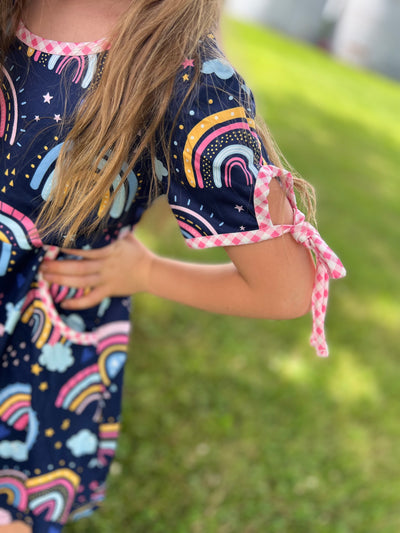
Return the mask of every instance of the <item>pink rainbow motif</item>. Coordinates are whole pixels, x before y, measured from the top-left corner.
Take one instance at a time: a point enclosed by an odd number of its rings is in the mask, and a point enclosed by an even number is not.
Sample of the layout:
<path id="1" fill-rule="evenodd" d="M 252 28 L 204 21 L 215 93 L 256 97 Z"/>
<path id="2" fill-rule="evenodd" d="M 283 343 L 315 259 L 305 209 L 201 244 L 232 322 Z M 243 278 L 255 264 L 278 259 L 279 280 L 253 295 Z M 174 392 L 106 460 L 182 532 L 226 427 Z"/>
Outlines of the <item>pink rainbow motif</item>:
<path id="1" fill-rule="evenodd" d="M 67 65 L 72 61 L 77 61 L 78 63 L 78 67 L 74 77 L 72 81 L 77 84 L 81 78 L 84 71 L 85 64 L 84 59 L 80 56 L 65 56 L 61 61 L 57 67 L 56 69 L 56 73 L 59 74 L 63 71 L 66 66 Z"/>
<path id="2" fill-rule="evenodd" d="M 13 99 L 14 115 L 14 119 L 12 129 L 11 137 L 10 141 L 10 145 L 13 145 L 15 141 L 17 129 L 18 117 L 18 104 L 16 92 L 15 87 L 10 76 L 7 71 L 3 66 L 2 68 L 3 72 L 10 86 Z"/>
<path id="3" fill-rule="evenodd" d="M 99 368 L 97 363 L 96 363 L 80 371 L 74 376 L 67 381 L 61 389 L 58 395 L 55 403 L 56 407 L 62 407 L 65 401 L 67 396 L 80 384 L 84 382 L 89 376 L 96 375 L 98 376 L 98 383 L 102 382 L 101 381 L 99 373 Z"/>
<path id="4" fill-rule="evenodd" d="M 204 139 L 196 151 L 195 156 L 194 164 L 194 168 L 196 175 L 199 187 L 204 188 L 203 180 L 201 174 L 201 158 L 204 151 L 210 143 L 218 137 L 225 133 L 241 128 L 246 130 L 252 134 L 249 124 L 246 122 L 237 122 L 220 128 L 213 132 Z"/>
<path id="5" fill-rule="evenodd" d="M 0 138 L 4 137 L 5 130 L 6 126 L 6 104 L 3 92 L 4 91 L 0 90 Z"/>
<path id="6" fill-rule="evenodd" d="M 70 509 L 75 498 L 75 491 L 71 483 L 64 479 L 59 479 L 42 484 L 37 487 L 30 488 L 28 489 L 29 501 L 29 506 L 33 513 L 33 514 L 38 515 L 46 508 L 49 510 L 45 518 L 50 521 L 58 521 L 63 524 L 67 521 Z M 55 514 L 55 511 L 56 502 L 54 498 L 52 500 L 52 492 L 56 492 L 59 497 L 62 493 L 64 501 L 63 509 Z M 35 506 L 35 493 L 47 493 L 46 496 L 48 498 L 47 502 L 41 503 Z M 66 492 L 67 496 L 65 499 L 63 492 Z"/>
<path id="7" fill-rule="evenodd" d="M 187 208 L 180 206 L 175 206 L 173 205 L 172 207 L 174 211 L 178 211 L 186 213 L 193 216 L 203 224 L 210 232 L 210 234 L 214 234 L 217 235 L 217 233 L 213 226 L 203 217 L 201 216 L 196 212 Z"/>
<path id="8" fill-rule="evenodd" d="M 113 322 L 109 324 L 102 326 L 97 330 L 98 340 L 98 344 L 97 346 L 98 352 L 102 352 L 107 348 L 114 344 L 127 344 L 129 340 L 129 335 L 131 326 L 129 321 L 120 321 L 118 322 Z"/>
<path id="9" fill-rule="evenodd" d="M 13 414 L 17 413 L 18 411 L 23 410 L 23 412 L 18 416 L 17 420 L 13 423 L 13 427 L 19 430 L 24 430 L 27 426 L 29 422 L 29 414 L 25 411 L 30 408 L 30 401 L 26 400 L 24 401 L 20 401 L 10 406 L 4 413 L 1 418 L 6 422 L 11 418 Z"/>
<path id="10" fill-rule="evenodd" d="M 202 234 L 192 226 L 180 220 L 178 220 L 178 224 L 180 228 L 181 228 L 194 238 L 198 238 L 202 236 Z"/>
<path id="11" fill-rule="evenodd" d="M 34 512 L 37 516 L 38 515 L 42 514 L 47 508 L 47 512 L 45 516 L 45 520 L 52 521 L 55 511 L 56 506 L 56 502 L 54 500 L 52 501 L 48 501 L 41 504 L 35 507 Z"/>
<path id="12" fill-rule="evenodd" d="M 23 305 L 21 309 L 21 313 L 22 315 L 25 311 L 37 297 L 37 293 L 36 289 L 33 289 L 29 291 L 24 301 Z"/>
<path id="13" fill-rule="evenodd" d="M 108 387 L 111 383 L 110 374 L 118 373 L 122 367 L 126 359 L 127 345 L 129 341 L 129 334 L 131 326 L 130 320 L 113 322 L 97 329 L 98 340 L 97 349 L 99 370 L 102 381 Z M 112 361 L 116 363 L 115 369 L 110 372 L 110 368 L 107 364 Z"/>
<path id="14" fill-rule="evenodd" d="M 99 430 L 99 445 L 97 458 L 100 463 L 105 466 L 108 463 L 109 459 L 115 455 L 116 445 L 116 441 L 118 437 L 119 433 L 119 423 L 115 423 L 111 424 L 104 424 L 100 425 Z"/>
<path id="15" fill-rule="evenodd" d="M 230 159 L 226 169 L 225 180 L 225 185 L 228 187 L 232 187 L 232 173 L 233 167 L 238 166 L 240 167 L 243 173 L 246 177 L 246 184 L 249 185 L 253 182 L 253 177 L 251 173 L 243 162 L 243 160 L 239 158 Z"/>
<path id="16" fill-rule="evenodd" d="M 37 229 L 32 220 L 22 213 L 4 202 L 0 201 L 0 213 L 7 215 L 12 219 L 18 222 L 22 226 L 30 240 L 31 244 L 35 247 L 41 247 L 43 244 L 41 240 Z"/>
<path id="17" fill-rule="evenodd" d="M 29 384 L 15 383 L 3 388 L 0 392 L 0 419 L 9 425 L 19 430 L 24 430 L 27 426 L 29 422 L 29 413 L 31 405 L 31 388 Z"/>
<path id="18" fill-rule="evenodd" d="M 28 504 L 28 496 L 25 484 L 26 476 L 19 471 L 11 470 L 3 470 L 0 476 L 0 494 L 7 494 L 7 503 L 16 506 L 18 510 L 25 511 Z"/>

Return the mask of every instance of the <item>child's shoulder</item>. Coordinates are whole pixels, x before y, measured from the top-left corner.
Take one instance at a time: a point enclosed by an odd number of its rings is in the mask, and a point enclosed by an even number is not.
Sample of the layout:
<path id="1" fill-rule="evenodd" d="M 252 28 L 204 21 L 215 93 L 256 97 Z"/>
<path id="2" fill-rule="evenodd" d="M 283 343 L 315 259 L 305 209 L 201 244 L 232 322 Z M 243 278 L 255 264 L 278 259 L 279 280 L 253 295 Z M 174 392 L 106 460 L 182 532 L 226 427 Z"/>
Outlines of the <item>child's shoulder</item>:
<path id="1" fill-rule="evenodd" d="M 186 58 L 182 64 L 177 76 L 173 102 L 173 107 L 176 112 L 181 108 L 194 107 L 201 108 L 207 111 L 213 109 L 222 110 L 240 106 L 244 108 L 249 116 L 255 117 L 255 105 L 252 93 L 242 77 L 223 53 L 213 35 L 209 35 L 199 43 L 199 49 L 195 58 Z M 192 84 L 194 76 L 198 76 L 194 88 Z"/>

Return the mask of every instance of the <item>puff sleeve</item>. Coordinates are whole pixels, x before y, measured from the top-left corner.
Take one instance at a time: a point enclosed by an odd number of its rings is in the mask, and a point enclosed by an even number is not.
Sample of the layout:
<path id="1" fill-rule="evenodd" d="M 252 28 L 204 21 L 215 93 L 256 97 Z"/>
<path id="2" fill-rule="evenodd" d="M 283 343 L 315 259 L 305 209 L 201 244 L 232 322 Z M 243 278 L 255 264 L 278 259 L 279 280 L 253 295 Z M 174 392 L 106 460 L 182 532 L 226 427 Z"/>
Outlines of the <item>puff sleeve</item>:
<path id="1" fill-rule="evenodd" d="M 157 173 L 164 186 L 169 203 L 188 246 L 199 249 L 216 246 L 228 246 L 254 243 L 291 233 L 295 239 L 313 252 L 316 260 L 316 276 L 312 298 L 313 330 L 311 342 L 320 356 L 328 355 L 324 331 L 324 322 L 327 302 L 329 278 L 344 277 L 345 269 L 339 259 L 320 237 L 316 229 L 307 222 L 303 214 L 297 209 L 292 177 L 289 172 L 273 166 L 257 133 L 255 122 L 255 105 L 251 92 L 243 80 L 223 57 L 213 58 L 203 61 L 200 80 L 190 97 L 181 99 L 185 92 L 185 84 L 189 84 L 195 62 L 189 59 L 184 62 L 178 78 L 176 107 L 171 114 L 172 143 L 169 163 L 170 175 L 162 158 L 156 160 Z M 268 207 L 269 185 L 272 179 L 278 179 L 285 191 L 293 209 L 293 225 L 272 225 Z"/>

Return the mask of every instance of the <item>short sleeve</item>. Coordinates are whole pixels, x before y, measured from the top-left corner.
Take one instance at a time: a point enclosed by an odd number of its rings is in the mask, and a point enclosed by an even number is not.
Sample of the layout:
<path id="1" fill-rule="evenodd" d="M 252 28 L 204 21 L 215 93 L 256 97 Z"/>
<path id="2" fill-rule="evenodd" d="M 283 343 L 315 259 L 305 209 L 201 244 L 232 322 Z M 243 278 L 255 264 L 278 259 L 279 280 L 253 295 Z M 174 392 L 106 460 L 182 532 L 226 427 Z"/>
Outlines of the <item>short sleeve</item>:
<path id="1" fill-rule="evenodd" d="M 163 181 L 170 205 L 188 245 L 193 248 L 199 248 L 256 242 L 264 238 L 255 211 L 254 196 L 258 175 L 262 166 L 269 163 L 268 155 L 256 132 L 254 98 L 243 80 L 224 58 L 206 60 L 202 63 L 200 81 L 191 95 L 182 106 L 179 97 L 175 103 L 176 108 L 181 108 L 174 121 L 169 165 L 171 170 L 171 176 L 167 176 L 165 165 L 160 159 L 156 163 L 164 175 Z M 194 61 L 188 59 L 183 63 L 178 82 L 177 94 L 185 95 L 185 84 L 189 84 L 194 70 Z"/>
<path id="2" fill-rule="evenodd" d="M 174 104 L 171 108 L 170 128 L 166 127 L 166 134 L 171 134 L 172 143 L 168 162 L 157 158 L 155 170 L 168 196 L 169 203 L 188 245 L 193 248 L 250 244 L 278 237 L 289 232 L 296 241 L 313 252 L 316 262 L 315 279 L 312 296 L 313 329 L 311 342 L 320 356 L 328 355 L 324 326 L 328 298 L 329 280 L 343 277 L 346 273 L 343 264 L 297 207 L 291 174 L 285 170 L 272 165 L 257 133 L 255 121 L 255 105 L 251 92 L 241 78 L 224 58 L 215 56 L 202 62 L 200 80 L 190 97 L 185 98 L 185 84 L 189 85 L 194 69 L 194 60 L 186 59 L 179 76 Z M 273 225 L 269 212 L 268 197 L 272 179 L 278 179 L 285 192 L 293 210 L 293 223 L 289 225 Z"/>

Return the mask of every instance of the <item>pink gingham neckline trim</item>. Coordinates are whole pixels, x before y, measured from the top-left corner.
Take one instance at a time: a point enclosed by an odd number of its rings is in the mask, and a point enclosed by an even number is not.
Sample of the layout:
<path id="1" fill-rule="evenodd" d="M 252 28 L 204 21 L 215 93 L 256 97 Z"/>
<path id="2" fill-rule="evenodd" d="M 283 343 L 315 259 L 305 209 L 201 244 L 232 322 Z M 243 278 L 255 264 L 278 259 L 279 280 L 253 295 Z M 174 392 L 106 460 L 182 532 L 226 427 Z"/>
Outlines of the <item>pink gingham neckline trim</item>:
<path id="1" fill-rule="evenodd" d="M 32 49 L 54 55 L 73 56 L 83 56 L 100 53 L 109 48 L 109 44 L 105 38 L 92 42 L 80 42 L 76 43 L 72 42 L 64 42 L 46 39 L 36 35 L 27 28 L 21 20 L 17 30 L 16 35 L 19 40 Z"/>

